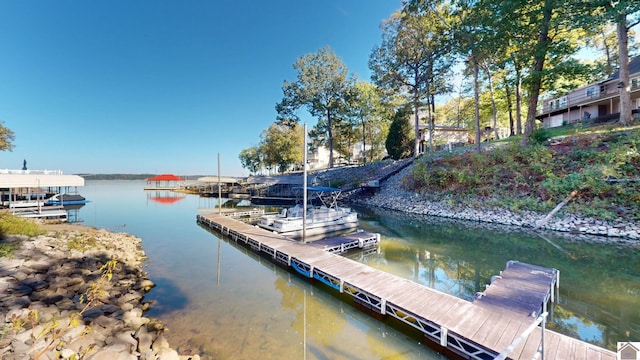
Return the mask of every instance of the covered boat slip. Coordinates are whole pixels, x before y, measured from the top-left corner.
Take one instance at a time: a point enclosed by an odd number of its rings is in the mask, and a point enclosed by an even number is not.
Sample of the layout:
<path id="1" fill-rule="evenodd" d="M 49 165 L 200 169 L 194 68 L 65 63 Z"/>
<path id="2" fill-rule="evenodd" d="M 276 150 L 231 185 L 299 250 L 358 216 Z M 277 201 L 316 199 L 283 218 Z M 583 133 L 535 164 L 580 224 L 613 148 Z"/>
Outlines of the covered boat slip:
<path id="1" fill-rule="evenodd" d="M 502 353 L 508 358 L 519 359 L 533 359 L 538 353 L 543 337 L 542 329 L 534 325 L 536 318 L 513 309 L 501 311 L 499 307 L 491 308 L 472 303 L 332 253 L 314 245 L 293 241 L 282 236 L 218 214 L 207 214 L 197 216 L 198 223 L 227 235 L 234 241 L 241 241 L 257 252 L 267 254 L 273 261 L 293 268 L 304 276 L 318 280 L 339 292 L 350 295 L 359 304 L 379 314 L 393 317 L 418 330 L 437 348 L 451 355 L 474 359 L 494 359 Z M 615 353 L 588 343 L 544 329 L 544 359 L 616 359 Z M 493 295 L 486 294 L 487 299 Z"/>
<path id="2" fill-rule="evenodd" d="M 48 192 L 60 193 L 65 192 L 73 187 L 77 193 L 77 187 L 86 185 L 83 177 L 76 175 L 65 175 L 60 171 L 36 170 L 5 170 L 0 172 L 0 189 L 2 200 L 2 205 L 11 208 L 23 208 L 15 214 L 30 217 L 57 218 L 66 218 L 61 212 L 65 210 L 52 211 L 53 209 L 47 212 L 42 210 L 39 204 L 44 205 L 44 201 L 42 198 L 42 189 L 49 189 Z M 18 195 L 30 197 L 33 195 L 37 197 L 37 201 L 27 200 L 18 200 Z M 37 208 L 36 212 L 32 211 Z"/>

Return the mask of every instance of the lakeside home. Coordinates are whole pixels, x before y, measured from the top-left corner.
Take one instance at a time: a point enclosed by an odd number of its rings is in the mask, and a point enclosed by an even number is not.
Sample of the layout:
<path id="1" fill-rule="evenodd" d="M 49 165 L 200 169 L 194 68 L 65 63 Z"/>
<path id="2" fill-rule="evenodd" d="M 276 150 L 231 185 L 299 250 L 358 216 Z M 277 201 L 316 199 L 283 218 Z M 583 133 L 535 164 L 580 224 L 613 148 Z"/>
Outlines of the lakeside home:
<path id="1" fill-rule="evenodd" d="M 620 111 L 620 92 L 624 85 L 620 80 L 619 70 L 606 79 L 576 89 L 564 95 L 544 100 L 541 111 L 535 117 L 543 123 L 543 127 L 548 128 L 577 123 L 583 121 L 606 121 L 617 117 Z M 634 113 L 640 113 L 640 55 L 630 60 L 629 67 L 632 108 Z"/>

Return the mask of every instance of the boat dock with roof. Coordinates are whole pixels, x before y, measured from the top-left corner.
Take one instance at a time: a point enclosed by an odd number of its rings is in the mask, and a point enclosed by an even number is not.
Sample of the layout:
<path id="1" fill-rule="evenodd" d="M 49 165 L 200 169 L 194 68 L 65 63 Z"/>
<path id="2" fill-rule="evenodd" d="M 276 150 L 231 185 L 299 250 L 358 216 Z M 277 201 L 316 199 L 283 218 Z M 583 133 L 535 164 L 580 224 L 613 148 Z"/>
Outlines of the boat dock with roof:
<path id="1" fill-rule="evenodd" d="M 537 326 L 546 319 L 546 312 L 539 314 L 523 304 L 535 304 L 534 308 L 538 309 L 537 302 L 552 298 L 558 283 L 558 273 L 551 270 L 517 262 L 510 262 L 502 273 L 502 278 L 494 281 L 477 301 L 473 303 L 371 267 L 325 250 L 320 243 L 302 243 L 219 214 L 201 214 L 196 217 L 199 224 L 219 232 L 236 242 L 241 242 L 255 251 L 268 257 L 274 262 L 293 269 L 304 276 L 319 281 L 338 292 L 349 295 L 360 305 L 378 314 L 394 318 L 421 332 L 433 347 L 451 356 L 468 359 L 517 359 L 548 358 L 615 360 L 615 352 Z M 532 300 L 522 301 L 518 298 L 509 299 L 508 290 L 520 295 L 518 288 L 540 280 L 542 285 L 537 289 L 529 285 L 528 290 L 535 294 Z M 544 311 L 546 305 L 541 303 L 540 308 Z M 503 309 L 501 305 L 509 305 L 509 309 Z"/>
<path id="2" fill-rule="evenodd" d="M 45 200 L 44 193 L 47 192 L 60 194 L 67 191 L 62 191 L 65 189 L 75 188 L 77 193 L 77 186 L 85 186 L 85 180 L 81 176 L 75 175 L 65 175 L 59 170 L 13 170 L 5 169 L 0 171 L 0 197 L 2 197 L 2 204 L 17 216 L 66 221 L 69 213 L 61 207 L 57 206 L 45 206 Z M 26 196 L 26 200 L 18 199 Z M 35 200 L 30 198 L 35 196 Z M 53 192 L 52 189 L 58 189 Z"/>

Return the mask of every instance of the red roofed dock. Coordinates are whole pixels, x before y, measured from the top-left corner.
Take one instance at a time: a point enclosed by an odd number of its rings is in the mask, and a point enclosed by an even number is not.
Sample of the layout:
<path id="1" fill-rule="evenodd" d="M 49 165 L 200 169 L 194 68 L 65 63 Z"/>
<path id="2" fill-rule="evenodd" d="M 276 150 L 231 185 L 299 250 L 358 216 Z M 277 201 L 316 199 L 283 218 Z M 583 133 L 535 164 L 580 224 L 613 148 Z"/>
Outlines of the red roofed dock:
<path id="1" fill-rule="evenodd" d="M 161 174 L 147 179 L 147 184 L 143 190 L 173 190 L 180 186 L 179 182 L 182 183 L 186 180 L 182 177 L 171 174 Z"/>

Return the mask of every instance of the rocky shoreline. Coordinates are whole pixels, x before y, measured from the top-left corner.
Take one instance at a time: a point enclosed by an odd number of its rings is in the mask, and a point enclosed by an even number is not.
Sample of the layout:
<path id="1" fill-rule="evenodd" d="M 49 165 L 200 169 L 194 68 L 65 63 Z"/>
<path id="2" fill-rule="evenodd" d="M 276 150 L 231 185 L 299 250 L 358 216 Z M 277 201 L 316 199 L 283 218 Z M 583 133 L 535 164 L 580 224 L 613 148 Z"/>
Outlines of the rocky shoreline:
<path id="1" fill-rule="evenodd" d="M 18 359 L 73 359 L 106 360 L 127 359 L 198 360 L 198 355 L 180 355 L 170 347 L 163 333 L 164 328 L 159 320 L 143 316 L 150 304 L 144 301 L 144 294 L 154 286 L 142 269 L 146 257 L 141 245 L 141 239 L 125 233 L 117 233 L 76 225 L 48 225 L 46 234 L 33 237 L 10 235 L 0 242 L 14 248 L 11 255 L 0 258 L 0 316 L 4 328 L 0 336 L 0 358 L 9 360 Z"/>
<path id="2" fill-rule="evenodd" d="M 347 202 L 354 204 L 403 212 L 409 214 L 432 216 L 443 218 L 519 227 L 531 229 L 541 222 L 547 214 L 543 214 L 531 212 L 515 213 L 506 209 L 493 208 L 489 209 L 479 209 L 454 201 L 443 200 L 439 201 L 429 200 L 419 194 L 406 191 L 401 188 L 402 178 L 408 174 L 412 166 L 410 165 L 381 184 L 380 189 L 372 194 L 366 194 L 359 190 L 348 195 Z M 592 238 L 601 237 L 600 241 L 608 241 L 620 244 L 627 244 L 636 245 L 640 244 L 640 224 L 626 221 L 619 219 L 615 221 L 606 221 L 589 218 L 583 218 L 574 215 L 560 216 L 556 215 L 540 226 L 541 230 L 555 231 L 566 235 L 588 237 Z"/>

